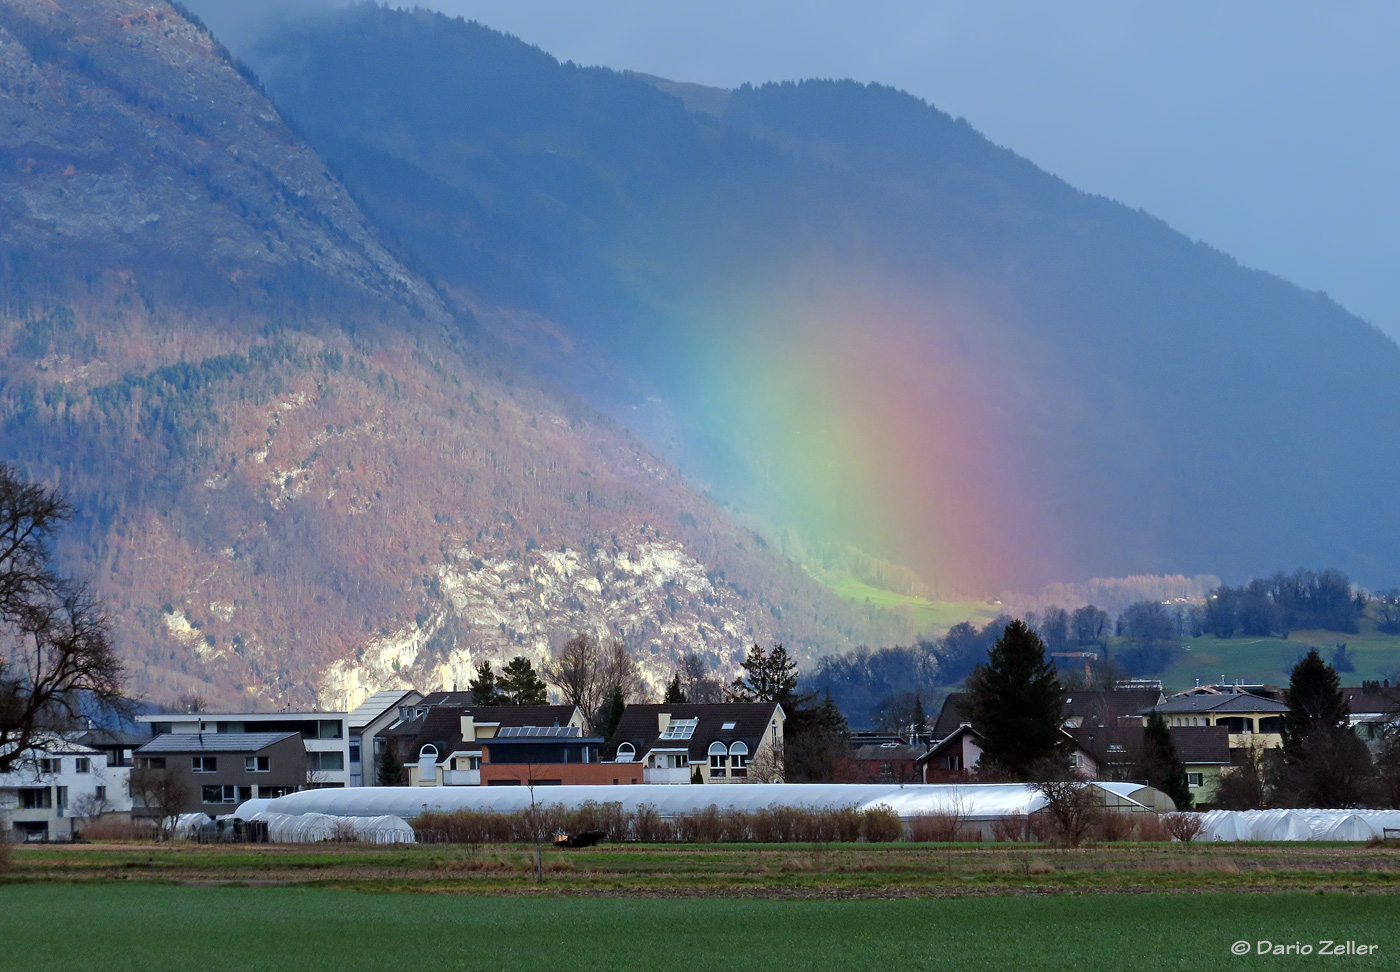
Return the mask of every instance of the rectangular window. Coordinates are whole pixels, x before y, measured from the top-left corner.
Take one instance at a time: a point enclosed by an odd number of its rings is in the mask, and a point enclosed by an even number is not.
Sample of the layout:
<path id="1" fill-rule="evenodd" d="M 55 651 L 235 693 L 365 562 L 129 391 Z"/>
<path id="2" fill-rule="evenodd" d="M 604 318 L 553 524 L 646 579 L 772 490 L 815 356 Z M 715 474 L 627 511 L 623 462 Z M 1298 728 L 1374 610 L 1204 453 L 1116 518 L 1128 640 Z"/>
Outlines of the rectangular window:
<path id="1" fill-rule="evenodd" d="M 340 752 L 312 752 L 307 754 L 310 769 L 322 771 L 342 771 L 344 767 L 344 754 Z"/>
<path id="2" fill-rule="evenodd" d="M 41 758 L 36 761 L 38 772 L 42 774 L 53 774 L 60 773 L 62 769 L 61 758 Z"/>
<path id="3" fill-rule="evenodd" d="M 166 761 L 164 757 L 144 757 L 139 760 L 140 768 L 153 769 L 166 769 Z"/>
<path id="4" fill-rule="evenodd" d="M 736 754 L 731 755 L 731 764 L 737 775 L 746 770 L 747 762 L 747 754 Z"/>
<path id="5" fill-rule="evenodd" d="M 734 721 L 726 721 L 722 723 L 721 731 L 735 730 L 737 723 Z"/>
<path id="6" fill-rule="evenodd" d="M 712 754 L 710 757 L 710 775 L 713 777 L 726 777 L 726 764 L 727 756 L 724 754 Z"/>
<path id="7" fill-rule="evenodd" d="M 342 723 L 338 720 L 319 720 L 319 726 L 318 737 L 322 739 L 337 739 L 342 738 Z"/>
<path id="8" fill-rule="evenodd" d="M 253 787 L 249 785 L 240 785 L 236 787 L 237 792 L 238 802 L 242 803 L 252 799 Z"/>
<path id="9" fill-rule="evenodd" d="M 49 787 L 41 788 L 24 788 L 19 790 L 20 800 L 20 807 L 25 810 L 48 809 L 52 808 L 52 792 Z"/>
<path id="10" fill-rule="evenodd" d="M 68 786 L 56 786 L 57 794 L 57 807 L 61 810 L 66 809 L 68 805 Z"/>
<path id="11" fill-rule="evenodd" d="M 106 787 L 100 785 L 95 787 L 94 794 L 97 801 L 106 801 Z"/>
<path id="12" fill-rule="evenodd" d="M 269 798 L 275 798 L 287 795 L 297 790 L 296 786 L 258 786 L 258 793 L 260 797 Z"/>
<path id="13" fill-rule="evenodd" d="M 1204 779 L 1204 773 L 1187 773 L 1188 786 L 1199 787 L 1203 785 Z"/>
<path id="14" fill-rule="evenodd" d="M 195 773 L 212 773 L 217 771 L 217 758 L 210 756 L 196 756 L 192 758 L 192 771 Z"/>
<path id="15" fill-rule="evenodd" d="M 263 773 L 270 772 L 270 757 L 266 756 L 249 756 L 245 758 L 245 771 L 250 772 Z"/>
<path id="16" fill-rule="evenodd" d="M 91 772 L 91 761 L 89 757 L 77 757 L 75 761 L 75 772 L 81 774 Z"/>
<path id="17" fill-rule="evenodd" d="M 232 804 L 237 802 L 237 787 L 233 785 L 204 785 L 202 789 L 202 802 L 206 804 Z"/>
<path id="18" fill-rule="evenodd" d="M 349 745 L 349 758 L 352 763 L 357 763 L 361 762 L 361 745 L 357 743 Z"/>

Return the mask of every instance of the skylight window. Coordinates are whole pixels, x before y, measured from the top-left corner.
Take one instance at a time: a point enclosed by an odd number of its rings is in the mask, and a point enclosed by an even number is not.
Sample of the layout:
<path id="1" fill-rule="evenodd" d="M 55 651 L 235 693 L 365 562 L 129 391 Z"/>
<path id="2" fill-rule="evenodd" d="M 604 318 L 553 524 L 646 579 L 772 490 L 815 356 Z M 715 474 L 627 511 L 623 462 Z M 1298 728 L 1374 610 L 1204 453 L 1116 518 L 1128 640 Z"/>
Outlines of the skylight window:
<path id="1" fill-rule="evenodd" d="M 688 719 L 679 719 L 671 721 L 665 730 L 658 737 L 663 740 L 687 740 L 691 738 L 698 724 L 698 717 Z"/>
<path id="2" fill-rule="evenodd" d="M 737 723 L 734 721 L 727 721 L 722 724 L 722 731 L 735 729 Z"/>

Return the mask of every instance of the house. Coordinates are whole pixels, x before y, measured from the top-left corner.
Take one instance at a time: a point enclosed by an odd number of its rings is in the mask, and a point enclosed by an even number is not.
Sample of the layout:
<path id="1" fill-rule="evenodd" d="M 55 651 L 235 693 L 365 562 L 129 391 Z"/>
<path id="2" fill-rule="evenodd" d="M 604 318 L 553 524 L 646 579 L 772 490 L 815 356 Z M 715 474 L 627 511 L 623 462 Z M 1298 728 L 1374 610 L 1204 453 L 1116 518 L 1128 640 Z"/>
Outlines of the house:
<path id="1" fill-rule="evenodd" d="M 541 784 L 599 784 L 616 782 L 616 774 L 602 766 L 600 754 L 604 739 L 583 736 L 584 719 L 575 705 L 519 706 L 471 706 L 469 693 L 432 693 L 403 710 L 406 717 L 382 734 L 406 767 L 409 786 L 460 786 Z M 637 782 L 629 777 L 620 782 Z"/>
<path id="2" fill-rule="evenodd" d="M 133 754 L 135 750 L 153 738 L 150 734 L 139 734 L 118 730 L 93 728 L 72 737 L 74 741 L 102 752 L 109 767 L 131 767 L 133 763 Z"/>
<path id="3" fill-rule="evenodd" d="M 54 733 L 44 737 L 27 751 L 8 773 L 0 774 L 0 819 L 7 820 L 15 840 L 70 840 L 85 820 L 111 813 L 129 814 L 132 806 L 128 788 L 129 766 L 108 766 L 105 756 L 100 750 Z"/>
<path id="4" fill-rule="evenodd" d="M 277 797 L 315 786 L 308 771 L 308 754 L 303 735 L 297 731 L 270 732 L 172 732 L 160 734 L 134 752 L 134 773 L 156 770 L 170 774 L 187 793 L 179 812 L 202 812 L 212 816 L 226 815 L 248 799 Z M 138 802 L 132 813 L 138 816 L 158 816 L 159 807 L 142 805 Z"/>
<path id="5" fill-rule="evenodd" d="M 1229 733 L 1229 747 L 1233 750 L 1242 750 L 1257 746 L 1277 748 L 1282 746 L 1283 719 L 1289 707 L 1273 695 L 1229 686 L 1208 686 L 1175 695 L 1143 711 L 1143 724 L 1151 711 L 1161 713 L 1171 728 L 1214 726 L 1225 727 Z"/>
<path id="6" fill-rule="evenodd" d="M 603 751 L 603 760 L 612 762 L 618 775 L 633 767 L 641 767 L 641 782 L 651 784 L 686 784 L 695 778 L 704 783 L 743 782 L 752 778 L 764 782 L 782 781 L 783 727 L 786 718 L 781 706 L 772 702 L 749 703 L 675 704 L 633 704 L 626 707 L 617 729 Z"/>
<path id="7" fill-rule="evenodd" d="M 376 692 L 348 714 L 347 723 L 349 737 L 348 756 L 351 786 L 375 785 L 379 758 L 383 753 L 386 739 L 382 734 L 391 727 L 406 718 L 423 699 L 423 694 L 413 690 L 392 689 Z"/>
<path id="8" fill-rule="evenodd" d="M 968 722 L 963 722 L 916 759 L 915 766 L 922 783 L 954 783 L 967 781 L 970 777 L 972 768 L 976 766 L 982 754 L 979 735 Z"/>
<path id="9" fill-rule="evenodd" d="M 1166 700 L 1158 682 L 1149 687 L 1115 688 L 1108 690 L 1076 690 L 1067 692 L 1063 705 L 1065 729 L 1096 729 L 1140 725 L 1142 711 Z"/>
<path id="10" fill-rule="evenodd" d="M 835 777 L 837 782 L 852 783 L 912 783 L 921 781 L 921 774 L 915 762 L 930 748 L 925 744 L 912 744 L 902 736 L 873 733 L 853 733 L 851 739 L 851 752 L 849 756 L 838 761 Z"/>
<path id="11" fill-rule="evenodd" d="M 150 725 L 154 734 L 257 735 L 295 733 L 303 740 L 305 768 L 298 787 L 344 787 L 350 784 L 349 733 L 348 712 L 307 711 L 302 712 L 250 713 L 169 713 L 138 715 L 135 721 Z"/>
<path id="12" fill-rule="evenodd" d="M 1206 727 L 1171 727 L 1170 734 L 1178 757 L 1185 766 L 1187 781 L 1195 802 L 1208 802 L 1214 799 L 1216 783 L 1222 771 L 1231 765 L 1229 730 L 1224 726 Z M 1081 749 L 1088 754 L 1095 766 L 1095 779 L 1121 781 L 1141 781 L 1138 769 L 1145 733 L 1142 725 L 1068 730 Z"/>
<path id="13" fill-rule="evenodd" d="M 1383 683 L 1372 681 L 1365 682 L 1359 687 L 1343 687 L 1342 692 L 1346 700 L 1349 713 L 1349 724 L 1360 737 L 1369 742 L 1380 739 L 1400 721 L 1400 687 L 1392 687 L 1387 678 Z"/>

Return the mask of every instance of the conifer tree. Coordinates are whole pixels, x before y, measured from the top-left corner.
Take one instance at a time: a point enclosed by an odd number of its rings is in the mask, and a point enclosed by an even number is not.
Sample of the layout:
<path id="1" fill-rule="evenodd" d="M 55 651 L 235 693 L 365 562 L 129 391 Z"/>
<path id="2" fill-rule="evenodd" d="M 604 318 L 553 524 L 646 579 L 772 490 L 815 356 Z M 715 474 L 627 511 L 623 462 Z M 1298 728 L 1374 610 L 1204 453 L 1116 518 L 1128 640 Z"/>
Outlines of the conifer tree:
<path id="1" fill-rule="evenodd" d="M 1160 712 L 1153 711 L 1149 716 L 1145 726 L 1142 747 L 1135 770 L 1148 784 L 1171 797 L 1178 810 L 1189 810 L 1193 802 L 1184 765 L 1177 753 L 1167 722 Z"/>
<path id="2" fill-rule="evenodd" d="M 1296 750 L 1307 736 L 1320 729 L 1347 729 L 1349 725 L 1349 713 L 1340 685 L 1340 679 L 1334 668 L 1323 660 L 1316 648 L 1312 648 L 1293 669 L 1285 698 L 1290 710 L 1284 717 L 1284 741 L 1286 750 Z"/>
<path id="3" fill-rule="evenodd" d="M 666 704 L 686 704 L 688 700 L 681 684 L 679 671 L 673 675 L 667 686 L 663 701 Z"/>
<path id="4" fill-rule="evenodd" d="M 384 748 L 378 757 L 376 775 L 376 784 L 380 786 L 403 786 L 403 767 L 398 759 L 391 741 L 386 739 Z"/>
<path id="5" fill-rule="evenodd" d="M 913 710 L 911 721 L 911 731 L 914 736 L 923 736 L 928 732 L 927 719 L 921 698 L 916 695 Z"/>
<path id="6" fill-rule="evenodd" d="M 742 665 L 744 672 L 732 682 L 730 693 L 731 700 L 743 702 L 766 701 L 777 702 L 786 709 L 793 708 L 810 699 L 810 695 L 804 698 L 797 696 L 797 666 L 781 644 L 775 645 L 769 653 L 756 643 L 749 651 Z"/>
<path id="7" fill-rule="evenodd" d="M 978 665 L 966 682 L 971 699 L 972 726 L 981 736 L 982 755 L 978 767 L 989 774 L 1023 782 L 1066 772 L 1066 737 L 1061 729 L 1064 692 L 1053 666 L 1047 662 L 1043 640 L 1019 619 L 1010 623 L 990 651 L 987 663 Z"/>
<path id="8" fill-rule="evenodd" d="M 484 660 L 478 664 L 476 677 L 470 680 L 468 685 L 474 706 L 494 706 L 502 703 L 502 701 L 495 674 L 488 660 Z"/>
<path id="9" fill-rule="evenodd" d="M 614 684 L 605 701 L 592 720 L 592 730 L 594 735 L 600 736 L 606 740 L 611 738 L 615 733 L 623 715 L 626 704 L 623 690 L 620 685 Z"/>
<path id="10" fill-rule="evenodd" d="M 534 669 L 529 659 L 523 656 L 517 656 L 504 667 L 497 688 L 497 692 L 500 704 L 519 705 L 544 705 L 548 703 L 547 686 Z"/>

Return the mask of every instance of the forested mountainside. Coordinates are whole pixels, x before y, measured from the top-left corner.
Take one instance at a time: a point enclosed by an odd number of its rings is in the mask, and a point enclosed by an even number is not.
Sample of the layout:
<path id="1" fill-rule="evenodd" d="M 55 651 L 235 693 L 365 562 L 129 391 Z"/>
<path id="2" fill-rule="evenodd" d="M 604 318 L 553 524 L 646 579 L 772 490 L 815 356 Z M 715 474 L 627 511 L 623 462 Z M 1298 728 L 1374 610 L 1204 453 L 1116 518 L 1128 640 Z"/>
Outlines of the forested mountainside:
<path id="1" fill-rule="evenodd" d="M 1025 590 L 1097 576 L 1211 573 L 1238 580 L 1281 564 L 1337 563 L 1363 583 L 1382 587 L 1400 581 L 1400 511 L 1389 495 L 1400 452 L 1388 429 L 1400 413 L 1400 348 L 1326 298 L 1241 266 L 1144 214 L 1073 189 L 932 107 L 888 87 L 813 81 L 719 91 L 568 64 L 490 29 L 435 14 L 364 5 L 281 30 L 246 51 L 277 103 L 302 129 L 397 248 L 527 361 L 582 391 L 724 499 L 790 533 L 790 550 L 845 543 L 915 569 L 935 592 Z"/>
<path id="2" fill-rule="evenodd" d="M 134 692 L 164 702 L 194 693 L 217 705 L 350 705 L 383 685 L 452 686 L 481 658 L 535 657 L 580 628 L 625 639 L 654 679 L 668 672 L 674 651 L 698 649 L 724 668 L 753 641 L 785 641 L 807 653 L 905 634 L 905 619 L 847 606 L 743 529 L 613 421 L 517 370 L 493 339 L 396 258 L 337 179 L 207 32 L 172 5 L 154 0 L 5 0 L 0 18 L 0 460 L 67 492 L 79 512 L 60 553 L 108 603 Z"/>

